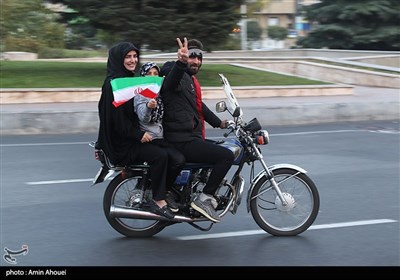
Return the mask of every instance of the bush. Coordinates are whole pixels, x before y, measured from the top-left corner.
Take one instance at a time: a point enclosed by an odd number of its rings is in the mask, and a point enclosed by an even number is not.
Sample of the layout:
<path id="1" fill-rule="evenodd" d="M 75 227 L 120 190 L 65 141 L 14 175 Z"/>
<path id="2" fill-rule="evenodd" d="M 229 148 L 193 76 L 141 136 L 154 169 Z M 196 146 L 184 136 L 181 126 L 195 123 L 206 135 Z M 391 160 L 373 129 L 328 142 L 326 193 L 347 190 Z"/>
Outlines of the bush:
<path id="1" fill-rule="evenodd" d="M 41 46 L 40 42 L 31 38 L 22 38 L 11 36 L 7 36 L 5 40 L 4 41 L 4 51 L 21 51 L 34 53 L 38 53 L 38 52 L 41 47 Z"/>
<path id="2" fill-rule="evenodd" d="M 65 58 L 66 56 L 65 51 L 62 49 L 51 48 L 47 47 L 42 47 L 38 52 L 38 58 Z"/>
<path id="3" fill-rule="evenodd" d="M 267 30 L 269 38 L 275 40 L 285 40 L 288 35 L 288 31 L 286 28 L 278 26 L 269 26 Z"/>
<path id="4" fill-rule="evenodd" d="M 226 50 L 240 50 L 241 48 L 241 41 L 239 37 L 235 36 L 230 36 L 222 46 L 220 46 L 221 49 Z"/>

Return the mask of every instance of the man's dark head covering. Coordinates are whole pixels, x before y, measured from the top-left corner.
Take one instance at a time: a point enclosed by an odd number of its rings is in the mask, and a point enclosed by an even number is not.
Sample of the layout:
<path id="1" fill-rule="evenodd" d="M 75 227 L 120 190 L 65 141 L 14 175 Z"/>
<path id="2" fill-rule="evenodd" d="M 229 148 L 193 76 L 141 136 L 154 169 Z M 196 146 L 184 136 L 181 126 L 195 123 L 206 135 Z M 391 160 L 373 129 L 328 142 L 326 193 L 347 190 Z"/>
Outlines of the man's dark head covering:
<path id="1" fill-rule="evenodd" d="M 156 68 L 160 74 L 160 69 L 158 65 L 154 62 L 148 62 L 144 64 L 140 67 L 140 68 L 139 72 L 141 76 L 145 76 L 147 75 L 149 70 L 153 68 Z"/>
<path id="2" fill-rule="evenodd" d="M 188 41 L 188 45 L 189 57 L 197 57 L 202 60 L 204 51 L 203 50 L 203 45 L 199 40 L 195 39 L 191 39 Z"/>
<path id="3" fill-rule="evenodd" d="M 168 75 L 167 74 L 171 71 L 171 70 L 175 63 L 175 61 L 169 61 L 165 62 L 162 66 L 160 70 L 159 76 L 163 77 Z"/>
<path id="4" fill-rule="evenodd" d="M 125 57 L 131 50 L 135 50 L 139 58 L 139 49 L 133 44 L 129 42 L 121 42 L 114 46 L 109 50 L 109 54 L 107 64 L 107 78 L 125 77 L 134 76 L 133 72 L 126 69 L 124 65 L 124 61 Z"/>

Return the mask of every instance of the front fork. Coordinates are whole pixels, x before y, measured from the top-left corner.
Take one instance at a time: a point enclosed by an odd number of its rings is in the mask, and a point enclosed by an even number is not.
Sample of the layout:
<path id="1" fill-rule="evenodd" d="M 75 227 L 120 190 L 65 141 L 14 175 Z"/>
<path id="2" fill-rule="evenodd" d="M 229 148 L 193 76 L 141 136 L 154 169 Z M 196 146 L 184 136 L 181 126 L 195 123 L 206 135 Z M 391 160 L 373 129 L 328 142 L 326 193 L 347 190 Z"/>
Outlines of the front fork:
<path id="1" fill-rule="evenodd" d="M 282 193 L 282 192 L 277 182 L 275 181 L 273 173 L 275 170 L 283 168 L 288 169 L 296 170 L 297 172 L 293 177 L 301 173 L 307 173 L 307 171 L 300 167 L 292 164 L 285 164 L 287 163 L 273 165 L 268 168 L 263 160 L 261 155 L 260 161 L 264 169 L 264 170 L 257 174 L 257 175 L 252 181 L 248 191 L 247 200 L 247 207 L 248 213 L 250 210 L 250 200 L 254 199 L 261 195 L 269 189 L 264 190 L 264 191 L 259 193 L 255 196 L 251 197 L 254 188 L 263 177 L 267 178 L 276 192 L 283 206 L 285 206 L 288 204 Z M 290 178 L 289 176 L 286 180 Z"/>
<path id="2" fill-rule="evenodd" d="M 267 176 L 268 180 L 271 182 L 272 186 L 276 192 L 281 201 L 282 205 L 285 206 L 287 205 L 286 199 L 284 197 L 279 187 L 274 178 L 273 174 L 268 167 L 263 159 L 263 156 L 259 149 L 256 146 L 253 141 L 250 141 L 252 148 L 256 155 L 264 170 L 263 172 L 262 170 L 263 175 L 261 176 Z M 250 196 L 251 192 L 250 192 L 253 188 L 255 184 L 256 179 L 259 178 L 260 172 L 253 181 L 249 190 L 248 196 L 247 199 L 247 207 L 249 212 Z M 264 193 L 263 191 L 256 196 L 250 199 L 253 199 Z"/>

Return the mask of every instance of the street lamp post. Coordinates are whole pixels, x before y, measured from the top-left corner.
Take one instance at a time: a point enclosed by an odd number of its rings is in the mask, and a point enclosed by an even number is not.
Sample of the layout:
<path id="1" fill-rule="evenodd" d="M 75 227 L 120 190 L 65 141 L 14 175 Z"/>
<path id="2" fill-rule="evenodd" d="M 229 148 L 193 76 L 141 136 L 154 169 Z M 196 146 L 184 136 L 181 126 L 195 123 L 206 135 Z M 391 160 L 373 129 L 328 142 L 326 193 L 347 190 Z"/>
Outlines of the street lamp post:
<path id="1" fill-rule="evenodd" d="M 247 50 L 247 5 L 241 5 L 240 8 L 241 18 L 242 16 L 241 23 L 241 33 L 240 31 L 241 37 L 241 49 L 243 50 Z"/>

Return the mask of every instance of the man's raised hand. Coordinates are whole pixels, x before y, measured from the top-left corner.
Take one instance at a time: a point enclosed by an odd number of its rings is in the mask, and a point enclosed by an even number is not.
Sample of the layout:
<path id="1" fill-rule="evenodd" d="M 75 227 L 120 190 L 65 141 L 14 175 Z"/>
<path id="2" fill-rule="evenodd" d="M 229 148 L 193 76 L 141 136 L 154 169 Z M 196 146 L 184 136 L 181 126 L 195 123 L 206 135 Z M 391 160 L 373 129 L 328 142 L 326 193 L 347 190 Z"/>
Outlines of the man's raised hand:
<path id="1" fill-rule="evenodd" d="M 180 38 L 176 38 L 177 42 L 179 46 L 178 53 L 178 60 L 186 64 L 187 64 L 189 56 L 188 53 L 188 42 L 186 37 L 184 37 L 184 40 L 182 44 L 182 40 L 181 42 Z"/>

